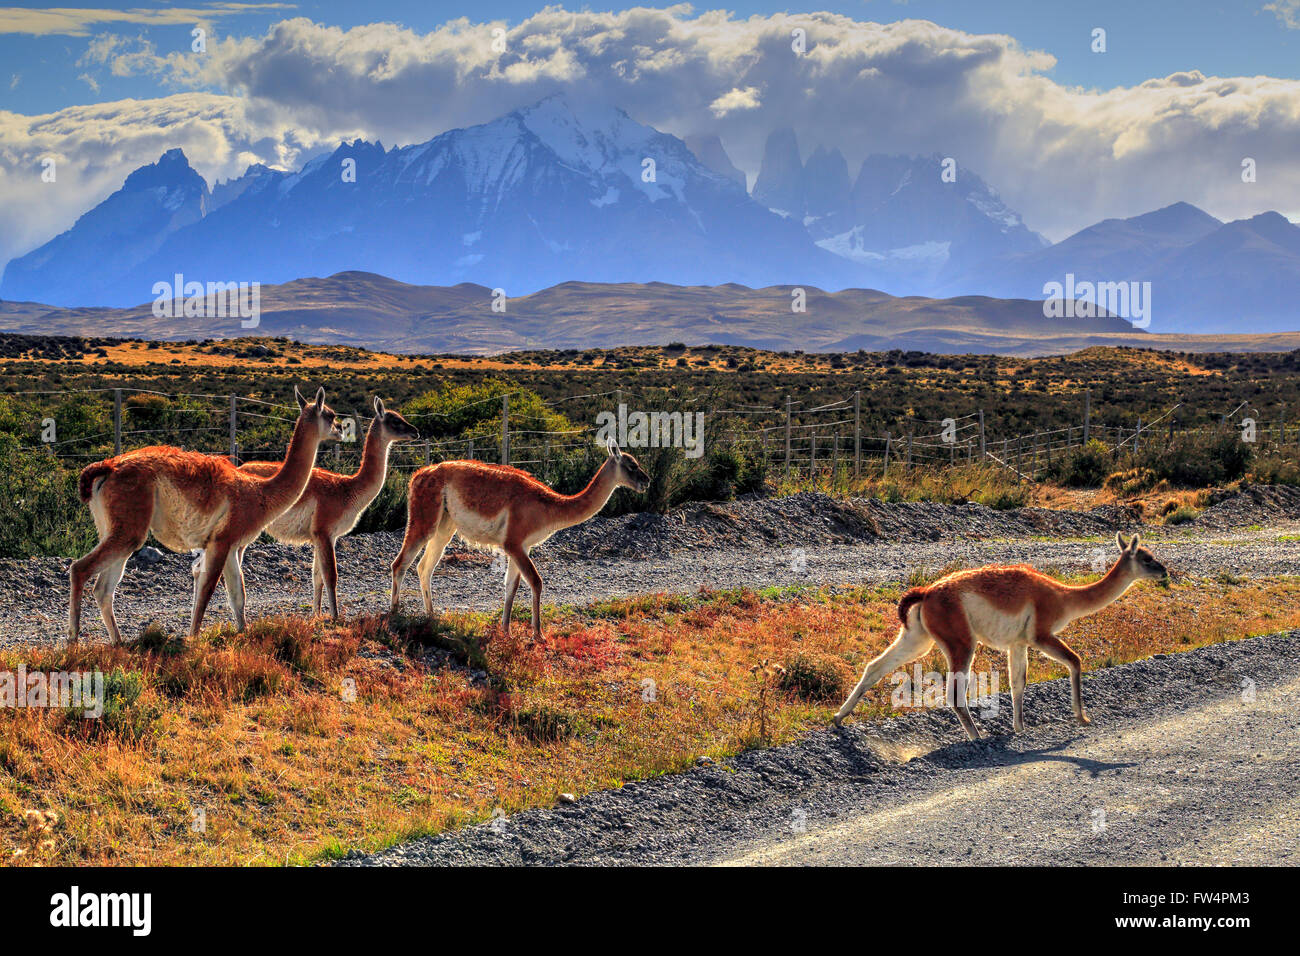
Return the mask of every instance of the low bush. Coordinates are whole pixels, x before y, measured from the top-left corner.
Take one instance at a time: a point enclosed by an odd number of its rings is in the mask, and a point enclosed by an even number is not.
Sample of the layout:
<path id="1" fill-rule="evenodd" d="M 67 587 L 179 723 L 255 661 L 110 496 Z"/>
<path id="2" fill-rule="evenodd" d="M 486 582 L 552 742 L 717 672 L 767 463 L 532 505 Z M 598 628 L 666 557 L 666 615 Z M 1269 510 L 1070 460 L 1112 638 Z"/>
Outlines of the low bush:
<path id="1" fill-rule="evenodd" d="M 1300 486 L 1300 465 L 1295 461 L 1282 458 L 1276 455 L 1258 456 L 1246 476 L 1249 481 L 1254 484 L 1285 485 Z"/>
<path id="2" fill-rule="evenodd" d="M 786 659 L 783 664 L 784 670 L 779 679 L 779 687 L 802 700 L 812 702 L 838 702 L 843 700 L 847 694 L 852 673 L 842 658 L 800 650 Z"/>
<path id="3" fill-rule="evenodd" d="M 546 705 L 539 705 L 519 708 L 511 707 L 507 714 L 508 727 L 535 743 L 550 743 L 573 738 L 581 732 L 581 722 L 577 716 L 566 711 Z"/>
<path id="4" fill-rule="evenodd" d="M 6 464 L 0 471 L 0 498 L 9 506 L 5 521 L 0 523 L 0 558 L 25 558 L 36 555 L 81 556 L 96 545 L 98 538 L 89 509 L 78 498 L 79 467 L 63 465 L 48 449 L 20 449 L 12 437 L 0 435 L 0 459 Z"/>
<path id="5" fill-rule="evenodd" d="M 389 473 L 379 494 L 361 516 L 353 533 L 370 533 L 380 531 L 404 531 L 407 514 L 407 490 L 410 473 L 394 470 Z"/>
<path id="6" fill-rule="evenodd" d="M 90 734 L 111 735 L 127 743 L 140 741 L 152 735 L 162 715 L 162 708 L 156 703 L 142 700 L 145 690 L 145 680 L 141 673 L 117 667 L 104 676 L 103 711 L 100 720 L 84 719 L 75 713 L 69 716 L 69 724 Z"/>
<path id="7" fill-rule="evenodd" d="M 1192 434 L 1176 436 L 1171 442 L 1163 443 L 1152 442 L 1142 448 L 1136 459 L 1136 465 L 1147 469 L 1173 486 L 1187 488 L 1205 488 L 1238 480 L 1245 475 L 1254 458 L 1254 446 L 1242 440 L 1236 431 L 1222 431 L 1210 435 Z"/>
<path id="8" fill-rule="evenodd" d="M 1199 514 L 1198 510 L 1186 505 L 1180 505 L 1172 511 L 1165 515 L 1164 522 L 1167 525 L 1177 525 L 1189 522 L 1195 519 Z"/>
<path id="9" fill-rule="evenodd" d="M 1163 481 L 1152 469 L 1144 467 L 1137 467 L 1111 473 L 1104 482 L 1102 487 L 1124 497 L 1141 494 L 1158 488 Z"/>
<path id="10" fill-rule="evenodd" d="M 1070 451 L 1054 460 L 1048 470 L 1049 478 L 1066 487 L 1100 487 L 1112 470 L 1114 462 L 1113 454 L 1104 443 L 1096 439 L 1092 439 L 1084 445 Z"/>

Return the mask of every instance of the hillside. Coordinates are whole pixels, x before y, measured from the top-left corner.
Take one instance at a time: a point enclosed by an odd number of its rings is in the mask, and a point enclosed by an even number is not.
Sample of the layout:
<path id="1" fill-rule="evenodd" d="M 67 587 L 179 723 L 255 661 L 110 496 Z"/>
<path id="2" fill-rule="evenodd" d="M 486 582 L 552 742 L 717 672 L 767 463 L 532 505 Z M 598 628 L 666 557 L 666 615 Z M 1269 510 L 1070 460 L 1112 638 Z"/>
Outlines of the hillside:
<path id="1" fill-rule="evenodd" d="M 245 336 L 286 336 L 305 343 L 350 345 L 400 353 L 444 353 L 490 355 L 520 350 L 610 348 L 680 343 L 732 345 L 777 351 L 801 350 L 827 352 L 908 350 L 947 354 L 1054 355 L 1099 345 L 1151 347 L 1194 352 L 1284 351 L 1300 347 L 1300 332 L 1202 336 L 1146 333 L 1117 318 L 1046 319 L 1041 301 L 965 296 L 947 299 L 896 297 L 875 290 L 851 289 L 833 293 L 806 286 L 806 312 L 791 309 L 793 287 L 687 286 L 566 282 L 526 296 L 505 299 L 505 312 L 494 311 L 492 289 L 468 283 L 448 287 L 410 285 L 374 273 L 344 272 L 325 278 L 308 278 L 261 288 L 261 320 L 257 329 L 241 329 L 239 318 L 155 317 L 150 302 L 131 308 L 60 308 L 33 303 L 0 301 L 0 331 L 33 335 L 102 336 L 178 341 Z"/>

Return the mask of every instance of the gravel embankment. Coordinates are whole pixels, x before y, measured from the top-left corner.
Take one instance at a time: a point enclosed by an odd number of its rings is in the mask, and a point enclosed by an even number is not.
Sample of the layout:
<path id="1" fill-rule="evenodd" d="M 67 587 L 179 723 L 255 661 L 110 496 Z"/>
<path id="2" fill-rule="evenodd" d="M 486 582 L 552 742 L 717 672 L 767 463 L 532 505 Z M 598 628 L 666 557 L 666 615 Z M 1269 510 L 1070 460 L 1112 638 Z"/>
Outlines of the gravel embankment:
<path id="1" fill-rule="evenodd" d="M 974 504 L 889 503 L 860 499 L 844 502 L 809 493 L 784 498 L 692 505 L 666 516 L 636 515 L 596 519 L 562 532 L 534 552 L 550 604 L 574 604 L 644 592 L 693 592 L 698 589 L 803 584 L 852 585 L 905 580 L 911 571 L 996 562 L 1022 562 L 1069 571 L 1086 571 L 1113 558 L 1113 531 L 1134 526 L 1131 514 L 1112 506 L 1082 513 L 1041 509 L 996 511 Z M 1195 522 L 1176 528 L 1142 529 L 1159 555 L 1177 574 L 1212 575 L 1223 571 L 1246 576 L 1294 573 L 1300 566 L 1300 530 L 1285 515 L 1300 515 L 1300 490 L 1259 488 L 1220 503 Z M 61 640 L 65 636 L 68 558 L 0 559 L 0 645 Z M 187 628 L 192 584 L 189 555 L 166 555 L 150 566 L 133 557 L 117 593 L 117 615 L 124 634 L 132 636 L 153 620 L 180 631 Z M 310 608 L 311 560 L 309 548 L 259 542 L 248 550 L 244 567 L 250 614 L 297 613 Z M 339 543 L 340 592 L 345 613 L 382 611 L 388 607 L 389 564 L 400 546 L 400 533 L 382 533 L 347 537 Z M 486 609 L 500 607 L 502 574 L 491 569 L 491 556 L 453 543 L 433 581 L 435 601 L 440 607 Z M 82 616 L 87 639 L 105 637 L 97 610 L 88 594 Z M 207 614 L 209 624 L 230 617 L 220 586 Z M 406 580 L 405 600 L 409 608 L 421 607 L 413 568 Z"/>
<path id="2" fill-rule="evenodd" d="M 354 854 L 339 865 L 948 864 L 1160 865 L 1293 864 L 1300 853 L 1300 805 L 1293 786 L 1300 764 L 1296 665 L 1300 631 L 1228 643 L 1097 671 L 1085 679 L 1084 695 L 1093 723 L 1080 729 L 1070 716 L 1068 683 L 1062 680 L 1029 685 L 1025 707 L 1027 734 L 1011 736 L 1009 695 L 1000 695 L 997 716 L 977 718 L 985 739 L 969 743 L 948 709 L 915 713 L 881 723 L 814 732 L 789 746 L 748 752 L 726 762 L 589 795 L 570 805 L 528 811 L 448 835 L 418 840 L 375 855 Z"/>

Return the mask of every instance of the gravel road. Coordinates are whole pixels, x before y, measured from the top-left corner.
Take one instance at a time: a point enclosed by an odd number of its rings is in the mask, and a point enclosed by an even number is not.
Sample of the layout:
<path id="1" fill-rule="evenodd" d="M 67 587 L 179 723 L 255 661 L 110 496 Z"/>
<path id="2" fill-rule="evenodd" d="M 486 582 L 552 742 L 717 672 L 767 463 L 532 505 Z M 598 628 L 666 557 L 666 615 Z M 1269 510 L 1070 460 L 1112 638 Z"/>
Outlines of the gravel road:
<path id="1" fill-rule="evenodd" d="M 1042 864 L 1067 865 L 1295 864 L 1300 856 L 1300 801 L 1294 782 L 1300 769 L 1300 679 L 1295 675 L 1300 631 L 1222 644 L 1111 668 L 1088 675 L 1083 689 L 1093 724 L 1080 729 L 1070 717 L 1066 681 L 1031 684 L 1026 695 L 1027 734 L 1009 736 L 1010 698 L 1002 694 L 996 716 L 979 720 L 985 739 L 969 743 L 947 709 L 915 713 L 877 724 L 814 732 L 791 746 L 745 753 L 731 761 L 591 795 L 557 809 L 532 810 L 448 835 L 413 842 L 372 856 L 356 854 L 339 865 L 700 864 L 740 865 L 871 864 Z"/>
<path id="2" fill-rule="evenodd" d="M 638 515 L 597 519 L 559 534 L 534 552 L 549 604 L 575 604 L 647 592 L 693 592 L 701 587 L 720 588 L 802 584 L 842 586 L 904 581 L 913 570 L 1021 561 L 1044 569 L 1084 572 L 1113 559 L 1115 529 L 1135 527 L 1130 515 L 1113 506 L 1084 513 L 1030 509 L 998 512 L 978 505 L 892 504 L 856 499 L 847 503 L 813 493 L 782 498 L 693 506 L 668 516 Z M 1281 495 L 1241 494 L 1206 511 L 1204 524 L 1142 529 L 1158 556 L 1177 574 L 1258 576 L 1295 573 L 1300 566 L 1300 526 L 1285 516 L 1300 513 L 1300 503 Z M 65 638 L 68 558 L 0 559 L 0 645 L 56 642 Z M 133 557 L 117 592 L 117 619 L 128 638 L 154 620 L 177 632 L 187 629 L 192 585 L 189 556 L 167 554 L 150 566 Z M 244 564 L 250 616 L 310 610 L 311 550 L 263 541 L 249 548 Z M 401 544 L 398 533 L 347 536 L 338 543 L 340 595 L 346 614 L 387 610 L 388 566 Z M 503 573 L 492 569 L 492 556 L 453 544 L 434 578 L 434 603 L 444 608 L 488 610 L 500 607 Z M 96 608 L 88 596 L 83 614 L 83 634 L 89 640 L 107 639 Z M 208 611 L 208 624 L 231 619 L 221 586 Z M 406 577 L 406 607 L 421 608 L 414 569 Z"/>

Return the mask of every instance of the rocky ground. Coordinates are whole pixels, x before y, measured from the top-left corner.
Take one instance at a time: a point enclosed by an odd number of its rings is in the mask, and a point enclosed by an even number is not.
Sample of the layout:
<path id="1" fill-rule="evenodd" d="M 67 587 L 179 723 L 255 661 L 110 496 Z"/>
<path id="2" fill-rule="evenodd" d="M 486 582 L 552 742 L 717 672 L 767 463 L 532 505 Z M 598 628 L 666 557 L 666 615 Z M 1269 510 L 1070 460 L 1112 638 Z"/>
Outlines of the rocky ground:
<path id="1" fill-rule="evenodd" d="M 597 519 L 560 533 L 533 552 L 546 587 L 545 601 L 576 605 L 623 594 L 796 584 L 848 585 L 905 580 L 913 571 L 994 562 L 1025 562 L 1056 570 L 1085 572 L 1111 561 L 1116 529 L 1141 529 L 1175 575 L 1285 575 L 1300 567 L 1299 489 L 1262 487 L 1222 500 L 1194 522 L 1175 527 L 1140 528 L 1131 512 L 1111 506 L 1084 512 L 1035 509 L 996 511 L 983 506 L 831 498 L 815 493 L 723 503 L 696 503 L 667 515 L 631 515 Z M 0 644 L 42 643 L 64 638 L 69 562 L 65 557 L 0 560 Z M 191 592 L 190 555 L 163 554 L 148 548 L 131 560 L 117 593 L 117 615 L 124 634 L 132 635 L 155 620 L 176 631 L 187 627 Z M 250 547 L 243 563 L 251 615 L 300 612 L 311 603 L 311 550 L 264 540 Z M 339 584 L 345 613 L 386 610 L 390 563 L 401 543 L 397 532 L 346 537 L 338 544 Z M 440 607 L 499 607 L 502 572 L 489 554 L 453 543 L 434 578 L 434 599 Z M 89 640 L 105 637 L 94 602 L 89 596 L 83 620 Z M 210 622 L 230 618 L 220 587 L 207 617 Z M 407 606 L 421 606 L 413 567 L 406 580 Z"/>
<path id="2" fill-rule="evenodd" d="M 649 591 L 692 592 L 700 588 L 808 584 L 849 585 L 906 580 L 911 572 L 994 562 L 1024 562 L 1045 568 L 1083 572 L 1101 568 L 1113 558 L 1115 530 L 1141 530 L 1175 575 L 1213 575 L 1222 572 L 1248 576 L 1293 573 L 1300 565 L 1300 489 L 1258 487 L 1216 503 L 1194 522 L 1171 528 L 1138 526 L 1132 513 L 1112 505 L 1081 513 L 1033 508 L 996 511 L 977 504 L 887 503 L 872 499 L 837 500 L 815 493 L 717 504 L 696 503 L 666 515 L 645 514 L 596 519 L 560 533 L 534 552 L 549 603 L 574 604 Z M 0 561 L 0 645 L 55 641 L 65 637 L 68 558 L 43 557 Z M 124 634 L 133 635 L 153 620 L 178 631 L 187 627 L 192 584 L 189 555 L 160 554 L 147 549 L 131 561 L 117 592 L 117 615 Z M 244 567 L 250 616 L 310 609 L 310 549 L 261 540 L 247 551 Z M 338 548 L 341 599 L 347 614 L 388 608 L 389 565 L 400 544 L 400 533 L 381 533 L 344 538 Z M 434 579 L 434 598 L 439 607 L 489 609 L 500 606 L 502 572 L 491 556 L 453 543 Z M 82 622 L 88 639 L 105 638 L 96 607 L 88 596 Z M 209 623 L 229 618 L 220 587 L 209 611 Z M 420 607 L 414 568 L 405 581 L 407 607 Z"/>

